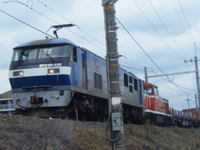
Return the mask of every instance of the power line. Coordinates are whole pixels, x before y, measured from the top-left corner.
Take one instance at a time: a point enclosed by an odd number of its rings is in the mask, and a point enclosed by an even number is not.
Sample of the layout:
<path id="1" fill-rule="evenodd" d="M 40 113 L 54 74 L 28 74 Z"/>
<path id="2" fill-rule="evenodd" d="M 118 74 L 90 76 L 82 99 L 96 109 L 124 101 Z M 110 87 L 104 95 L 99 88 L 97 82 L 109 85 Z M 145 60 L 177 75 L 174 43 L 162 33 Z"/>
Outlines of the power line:
<path id="1" fill-rule="evenodd" d="M 47 5 L 47 4 L 40 0 L 37 0 L 38 2 L 51 11 L 55 14 L 59 16 L 65 20 L 69 22 L 70 22 L 68 19 L 61 14 L 59 13 L 55 10 Z"/>
<path id="2" fill-rule="evenodd" d="M 157 64 L 146 51 L 139 43 L 132 35 L 122 23 L 116 16 L 116 19 L 119 23 L 124 29 L 132 39 L 133 41 L 134 39 L 134 41 L 137 45 L 142 51 L 149 59 L 161 72 L 165 72 L 158 66 L 160 65 L 157 65 Z"/>
<path id="3" fill-rule="evenodd" d="M 121 59 L 122 62 L 126 63 L 128 66 L 133 66 L 134 65 L 134 66 L 137 66 L 137 68 L 143 72 L 143 69 L 139 69 L 139 68 L 143 68 L 135 63 L 133 60 L 131 60 L 131 63 L 129 63 L 128 58 L 125 55 L 120 55 L 121 56 L 121 58 L 125 58 L 123 60 Z M 124 61 L 123 61 L 124 60 Z"/>
<path id="4" fill-rule="evenodd" d="M 24 3 L 17 0 L 15 1 L 5 1 L 4 3 L 16 2 L 17 3 L 24 6 L 25 7 L 36 13 L 41 16 L 45 18 L 50 21 L 55 23 L 58 24 L 58 22 L 52 19 L 47 16 L 36 10 L 32 7 L 31 7 Z"/>
<path id="5" fill-rule="evenodd" d="M 159 14 L 157 10 L 155 8 L 151 0 L 149 0 L 150 5 L 152 8 L 154 12 L 160 21 L 166 31 L 171 39 L 177 47 L 178 49 L 182 50 L 182 49 L 175 39 L 174 40 L 173 36 L 169 30 L 167 26 L 162 19 L 162 18 Z M 185 54 L 183 55 L 187 55 L 183 52 L 185 51 L 181 51 Z"/>
<path id="6" fill-rule="evenodd" d="M 187 27 L 194 41 L 196 41 L 192 31 L 191 32 L 191 27 L 187 18 L 185 12 L 181 3 L 180 0 L 177 0 L 178 3 L 182 14 Z"/>
<path id="7" fill-rule="evenodd" d="M 43 5 L 43 6 L 51 11 L 55 14 L 60 17 L 64 20 L 70 22 L 71 22 L 71 21 L 61 14 L 54 9 L 48 6 L 47 4 L 40 0 L 37 0 L 39 3 Z M 79 26 L 77 26 L 79 30 L 88 36 L 92 39 L 94 39 L 97 41 L 94 41 L 100 44 L 103 45 L 105 44 L 100 41 L 95 37 L 91 35 L 84 30 Z"/>
<path id="8" fill-rule="evenodd" d="M 164 74 L 166 74 L 157 63 L 156 63 L 146 51 L 139 43 L 127 29 L 117 17 L 116 18 L 116 19 L 119 23 L 124 29 L 131 38 L 133 41 L 134 39 L 134 41 L 140 49 L 141 51 L 142 49 L 142 51 L 149 59 L 157 68 L 159 70 Z M 188 95 L 184 90 L 180 88 L 177 84 L 170 80 L 170 78 L 166 75 L 167 79 L 168 77 L 168 82 L 169 82 L 174 85 L 181 91 L 187 95 Z"/>
<path id="9" fill-rule="evenodd" d="M 121 66 L 125 68 L 133 70 L 137 70 L 138 72 L 142 72 L 143 74 L 143 71 L 142 70 L 138 68 L 125 65 L 121 64 L 120 66 Z"/>
<path id="10" fill-rule="evenodd" d="M 54 23 L 59 24 L 58 22 L 52 19 L 38 11 L 24 3 L 17 0 L 15 1 L 7 1 L 3 3 L 6 3 L 15 2 L 22 5 L 23 6 L 27 8 L 41 16 L 50 21 Z M 66 29 L 69 31 L 73 34 L 84 40 L 93 45 L 96 47 L 98 47 L 98 49 L 100 49 L 104 51 L 105 51 L 105 49 L 101 47 L 92 41 L 89 40 L 85 38 L 79 34 L 74 32 L 69 29 Z"/>
<path id="11" fill-rule="evenodd" d="M 193 91 L 195 94 L 194 90 L 195 91 L 197 90 L 187 88 L 179 85 L 170 80 L 166 80 L 168 79 L 162 77 L 164 80 L 176 86 L 177 89 L 187 95 L 188 96 L 192 94 L 187 94 L 189 93 L 184 90 L 190 91 Z M 158 75 L 155 71 L 151 70 L 152 73 L 156 75 Z"/>
<path id="12" fill-rule="evenodd" d="M 10 17 L 24 24 L 25 25 L 26 25 L 37 31 L 46 35 L 49 37 L 54 38 L 53 36 L 35 27 L 25 22 L 10 14 L 2 10 L 0 10 L 0 12 L 1 12 Z"/>
<path id="13" fill-rule="evenodd" d="M 195 71 L 188 71 L 184 72 L 173 73 L 169 74 L 171 73 L 167 74 L 169 76 L 172 75 L 170 76 L 175 75 L 186 74 L 191 73 L 195 73 Z M 156 73 L 154 72 L 156 71 L 151 70 L 151 71 L 154 75 L 153 76 L 151 75 L 147 77 L 160 77 L 167 76 L 165 75 L 160 75 Z M 181 86 L 177 84 L 179 87 L 185 89 L 189 91 L 193 91 L 193 92 L 197 90 L 193 89 L 192 89 Z M 164 77 L 163 79 L 165 79 Z M 167 79 L 167 81 L 168 81 L 168 80 Z"/>
<path id="14" fill-rule="evenodd" d="M 157 29 L 150 20 L 142 9 L 137 3 L 135 0 L 131 0 L 136 6 L 140 11 L 149 24 L 152 28 L 157 34 L 160 39 L 167 45 L 174 54 L 176 56 L 181 60 L 182 63 L 183 61 L 183 59 L 179 56 L 174 48 L 165 40 Z"/>
<path id="15" fill-rule="evenodd" d="M 106 50 L 95 43 L 90 41 L 91 40 L 89 40 L 85 38 L 79 34 L 72 31 L 68 29 L 70 32 L 78 36 L 82 39 L 95 46 L 96 47 L 97 47 L 101 50 L 105 52 Z"/>

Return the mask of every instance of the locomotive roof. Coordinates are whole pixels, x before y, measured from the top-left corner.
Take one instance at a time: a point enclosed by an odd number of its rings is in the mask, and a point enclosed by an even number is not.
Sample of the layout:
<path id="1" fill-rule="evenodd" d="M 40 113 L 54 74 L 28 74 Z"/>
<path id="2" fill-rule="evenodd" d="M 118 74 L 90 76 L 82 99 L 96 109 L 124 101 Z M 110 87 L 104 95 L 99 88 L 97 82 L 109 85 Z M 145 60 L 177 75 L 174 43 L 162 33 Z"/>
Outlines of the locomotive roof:
<path id="1" fill-rule="evenodd" d="M 30 47 L 41 46 L 45 46 L 52 45 L 50 46 L 57 45 L 65 45 L 70 44 L 74 45 L 74 43 L 69 40 L 60 38 L 53 38 L 55 39 L 49 38 L 51 39 L 45 39 L 32 41 L 21 44 L 14 48 L 15 49 L 25 48 Z"/>
<path id="2" fill-rule="evenodd" d="M 153 86 L 157 88 L 157 86 L 151 83 L 145 82 L 144 85 L 147 86 Z"/>

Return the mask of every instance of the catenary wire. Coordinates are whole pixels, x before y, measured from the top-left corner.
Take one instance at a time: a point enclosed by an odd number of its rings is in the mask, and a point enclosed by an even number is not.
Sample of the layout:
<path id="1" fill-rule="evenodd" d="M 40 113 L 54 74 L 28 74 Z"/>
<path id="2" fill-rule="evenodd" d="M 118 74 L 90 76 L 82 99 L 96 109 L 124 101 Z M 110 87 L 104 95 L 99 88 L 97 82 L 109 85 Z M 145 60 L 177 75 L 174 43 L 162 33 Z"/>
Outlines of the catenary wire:
<path id="1" fill-rule="evenodd" d="M 195 89 L 192 89 L 185 87 L 182 86 L 177 84 L 179 87 L 189 91 L 197 92 L 196 91 Z M 158 75 L 155 71 L 154 72 L 152 68 L 151 71 L 154 75 Z M 164 78 L 162 79 L 166 80 L 167 82 L 169 81 Z"/>
<path id="2" fill-rule="evenodd" d="M 186 55 L 180 46 L 174 38 L 170 31 L 169 30 L 167 26 L 163 20 L 159 13 L 154 6 L 152 2 L 152 0 L 149 0 L 150 5 L 152 9 L 158 18 L 164 28 L 173 42 L 177 47 L 177 48 L 183 52 L 185 58 Z M 183 60 L 185 59 L 181 57 Z"/>
<path id="3" fill-rule="evenodd" d="M 133 40 L 146 56 L 157 68 L 159 70 L 164 74 L 166 74 L 161 68 L 151 57 L 146 51 L 139 43 L 127 29 L 117 17 L 116 18 L 116 19 L 118 22 L 123 28 L 131 38 Z M 174 85 L 181 91 L 185 94 L 188 95 L 187 92 L 186 92 L 175 83 L 174 82 L 170 80 L 169 76 L 166 75 L 167 79 L 168 77 L 168 82 L 169 82 Z"/>
<path id="4" fill-rule="evenodd" d="M 41 16 L 54 23 L 58 24 L 58 22 L 52 19 L 38 11 L 32 7 L 28 6 L 26 2 L 26 4 L 17 0 L 15 1 L 6 1 L 3 3 L 7 3 L 14 2 L 24 6 L 24 7 L 28 7 L 27 8 L 32 10 L 34 12 Z"/>
<path id="5" fill-rule="evenodd" d="M 42 31 L 31 25 L 21 20 L 6 12 L 2 10 L 0 10 L 0 12 L 1 12 L 14 19 L 32 28 L 50 37 L 54 38 L 54 37 L 48 34 L 43 31 Z M 163 72 L 161 68 L 152 60 L 150 56 L 149 56 L 139 44 L 133 37 L 129 32 L 128 32 L 137 44 L 140 48 L 142 48 L 142 50 L 146 53 L 148 57 L 150 57 L 150 61 L 151 59 L 153 63 L 158 67 L 161 72 Z M 124 28 L 124 26 L 117 18 L 118 22 L 120 22 L 120 23 Z M 173 83 L 174 82 L 170 82 L 172 83 L 177 86 L 177 84 Z M 126 29 L 125 27 L 126 31 L 129 31 Z"/>
<path id="6" fill-rule="evenodd" d="M 190 23 L 189 22 L 187 18 L 183 7 L 181 2 L 179 1 L 181 0 L 177 0 L 178 4 L 180 8 L 181 12 L 182 15 L 187 28 L 189 30 L 189 34 L 190 32 L 192 39 L 193 37 L 194 42 L 196 42 L 195 36 L 194 35 L 191 29 Z M 194 51 L 196 57 L 196 53 L 194 49 Z"/>
<path id="7" fill-rule="evenodd" d="M 68 22 L 72 22 L 64 16 L 54 9 L 48 6 L 47 4 L 40 0 L 36 0 L 46 8 L 53 12 L 55 14 L 60 17 L 64 20 Z M 95 42 L 100 43 L 98 44 L 104 45 L 104 43 L 100 41 L 98 41 L 100 40 L 88 33 L 79 26 L 77 26 L 79 30 L 88 36 L 92 39 L 95 39 Z"/>
<path id="8" fill-rule="evenodd" d="M 31 7 L 30 7 L 26 4 L 17 0 L 12 0 L 14 1 L 8 1 L 3 3 L 15 2 L 24 6 L 34 12 L 38 14 L 39 15 L 40 15 L 46 19 L 48 19 L 48 20 L 57 24 L 58 24 L 58 22 L 52 19 L 38 11 Z M 74 34 L 83 39 L 89 43 L 90 43 L 92 42 L 88 40 L 82 36 L 77 34 L 77 33 L 74 32 L 70 30 L 69 31 Z M 134 68 L 129 66 L 129 69 L 136 70 L 140 70 L 141 73 L 141 70 L 137 68 Z M 104 49 L 102 48 L 97 45 L 95 46 L 99 48 L 102 50 Z"/>
<path id="9" fill-rule="evenodd" d="M 38 14 L 39 15 L 40 15 L 46 19 L 54 23 L 59 24 L 58 22 L 52 19 L 38 11 L 22 2 L 21 2 L 17 0 L 15 1 L 7 1 L 3 3 L 15 2 L 22 5 L 23 6 Z M 80 35 L 81 34 L 76 33 L 73 31 L 69 29 L 67 29 L 68 31 L 82 39 L 93 45 L 99 49 L 103 51 L 105 51 L 105 49 L 101 47 L 92 41 L 89 40 Z"/>
<path id="10" fill-rule="evenodd" d="M 186 26 L 188 29 L 194 41 L 196 41 L 193 33 L 191 30 L 191 27 L 189 22 L 186 16 L 185 12 L 181 3 L 180 0 L 177 0 L 179 6 L 181 11 L 182 16 L 183 16 Z"/>
<path id="11" fill-rule="evenodd" d="M 128 69 L 135 70 L 139 72 L 143 72 L 142 73 L 144 72 L 140 69 L 135 67 L 133 67 L 126 65 L 121 64 L 120 66 L 121 66 Z"/>
<path id="12" fill-rule="evenodd" d="M 27 26 L 28 26 L 37 31 L 44 34 L 49 37 L 54 38 L 53 36 L 35 27 L 25 22 L 10 14 L 5 11 L 1 10 L 0 11 L 1 12 L 10 17 L 22 23 Z"/>
<path id="13" fill-rule="evenodd" d="M 163 42 L 164 43 L 165 43 L 174 54 L 174 55 L 180 59 L 182 63 L 183 61 L 182 57 L 180 57 L 176 51 L 167 41 L 167 39 L 166 41 L 157 29 L 150 20 L 147 16 L 143 10 L 137 3 L 135 0 L 131 0 L 136 6 L 140 11 L 149 24 L 158 36 Z"/>

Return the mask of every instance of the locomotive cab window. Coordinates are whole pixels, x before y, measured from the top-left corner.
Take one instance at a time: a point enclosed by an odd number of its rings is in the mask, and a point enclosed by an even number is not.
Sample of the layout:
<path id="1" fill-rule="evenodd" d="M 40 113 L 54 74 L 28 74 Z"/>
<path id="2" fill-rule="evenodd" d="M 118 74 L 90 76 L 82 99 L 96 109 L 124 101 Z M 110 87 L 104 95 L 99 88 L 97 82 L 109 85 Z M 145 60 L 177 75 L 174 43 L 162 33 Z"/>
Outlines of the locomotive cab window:
<path id="1" fill-rule="evenodd" d="M 138 89 L 138 83 L 137 79 L 134 79 L 134 90 L 137 91 Z"/>
<path id="2" fill-rule="evenodd" d="M 77 47 L 75 45 L 73 48 L 72 59 L 74 62 L 77 62 Z"/>
<path id="3" fill-rule="evenodd" d="M 35 60 L 37 56 L 37 49 L 30 49 L 28 50 L 15 50 L 13 56 L 13 61 L 22 61 L 31 60 Z"/>
<path id="4" fill-rule="evenodd" d="M 154 91 L 152 86 L 145 86 L 144 89 L 145 90 L 147 94 L 151 95 L 154 94 Z"/>
<path id="5" fill-rule="evenodd" d="M 124 86 L 128 87 L 128 75 L 124 73 Z"/>
<path id="6" fill-rule="evenodd" d="M 72 46 L 70 45 L 67 45 L 63 46 L 52 47 L 44 48 L 39 48 L 39 58 L 50 58 L 65 57 L 70 57 L 71 52 L 72 48 Z"/>
<path id="7" fill-rule="evenodd" d="M 72 49 L 73 46 L 71 45 L 63 45 L 65 46 L 48 47 L 43 48 L 43 47 L 26 48 L 20 49 L 14 49 L 14 51 L 12 61 L 26 61 L 40 59 L 49 59 L 53 60 L 53 58 L 67 57 L 70 58 Z"/>
<path id="8" fill-rule="evenodd" d="M 102 75 L 98 74 L 99 73 L 94 73 L 94 87 L 97 89 L 102 89 Z"/>
<path id="9" fill-rule="evenodd" d="M 152 88 L 154 89 L 154 94 L 158 96 L 159 95 L 157 87 Z"/>
<path id="10" fill-rule="evenodd" d="M 133 83 L 133 77 L 129 76 L 129 83 Z"/>
<path id="11" fill-rule="evenodd" d="M 133 93 L 133 86 L 131 85 L 129 85 L 129 92 Z"/>

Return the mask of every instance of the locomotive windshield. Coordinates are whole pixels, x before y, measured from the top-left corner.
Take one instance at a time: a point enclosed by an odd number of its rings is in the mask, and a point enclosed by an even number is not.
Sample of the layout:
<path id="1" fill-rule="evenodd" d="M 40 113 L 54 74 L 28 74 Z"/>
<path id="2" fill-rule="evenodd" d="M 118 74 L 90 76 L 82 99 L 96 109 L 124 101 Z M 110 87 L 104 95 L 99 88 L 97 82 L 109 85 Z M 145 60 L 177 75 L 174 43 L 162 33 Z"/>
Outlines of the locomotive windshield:
<path id="1" fill-rule="evenodd" d="M 144 86 L 144 89 L 148 95 L 159 95 L 158 92 L 158 91 L 157 87 L 153 86 Z"/>
<path id="2" fill-rule="evenodd" d="M 147 94 L 154 94 L 153 87 L 151 86 L 144 86 L 144 88 Z"/>
<path id="3" fill-rule="evenodd" d="M 66 57 L 70 58 L 71 52 L 73 48 L 73 46 L 71 45 L 64 45 L 66 46 L 49 47 L 42 48 L 38 47 L 31 48 L 25 49 L 15 49 L 14 52 L 12 61 L 24 61 L 40 59 L 50 59 L 62 57 Z"/>

